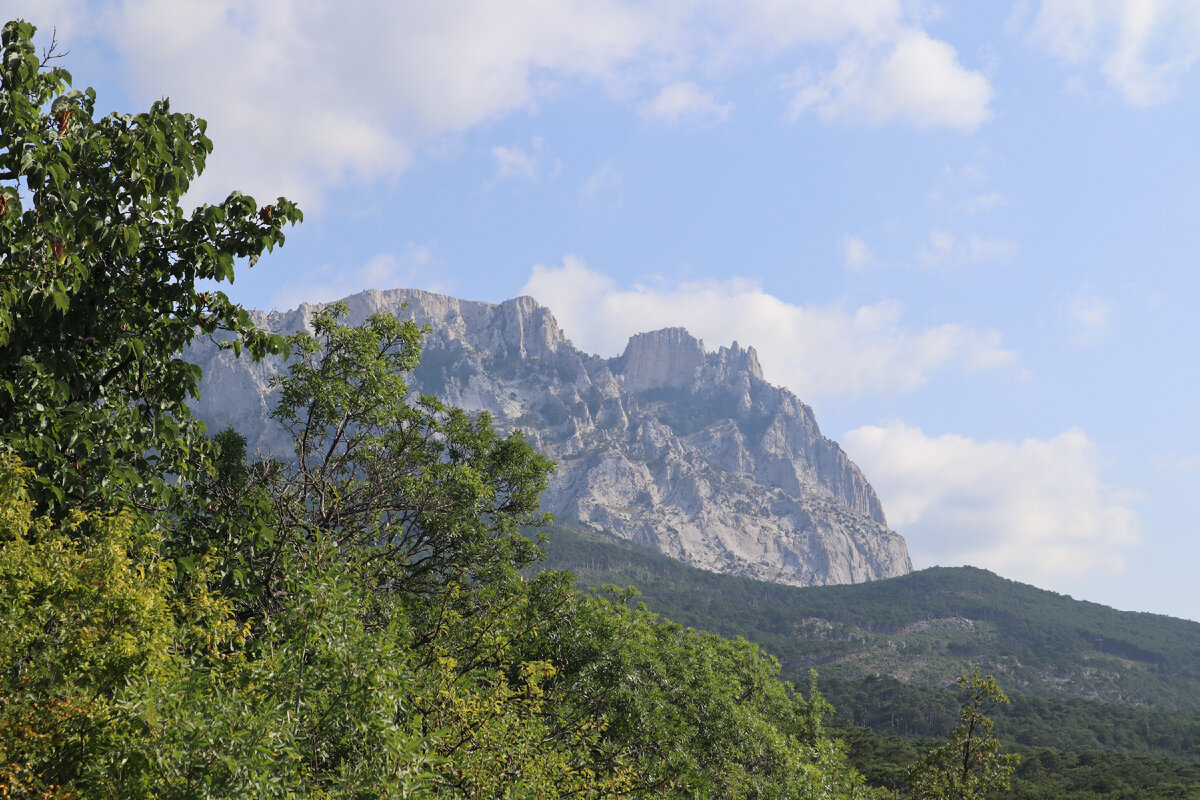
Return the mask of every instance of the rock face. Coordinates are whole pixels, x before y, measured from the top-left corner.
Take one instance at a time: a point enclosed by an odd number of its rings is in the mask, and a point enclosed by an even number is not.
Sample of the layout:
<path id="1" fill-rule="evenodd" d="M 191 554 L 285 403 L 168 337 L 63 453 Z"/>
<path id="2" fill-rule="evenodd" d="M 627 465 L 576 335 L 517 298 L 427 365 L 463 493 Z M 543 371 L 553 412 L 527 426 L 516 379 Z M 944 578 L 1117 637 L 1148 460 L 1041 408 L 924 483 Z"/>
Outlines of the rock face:
<path id="1" fill-rule="evenodd" d="M 786 390 L 765 382 L 754 349 L 734 345 L 709 352 L 681 327 L 634 335 L 621 356 L 609 360 L 579 351 L 564 336 L 549 310 L 525 296 L 496 305 L 413 290 L 367 291 L 347 298 L 352 324 L 379 310 L 430 325 L 420 364 L 410 380 L 411 388 L 468 410 L 491 412 L 499 429 L 522 428 L 531 443 L 558 463 L 542 506 L 564 521 L 574 520 L 647 545 L 690 564 L 710 570 L 797 585 L 853 583 L 900 575 L 912 571 L 904 539 L 887 528 L 881 503 L 866 479 L 836 443 L 822 436 L 811 409 Z M 290 455 L 290 444 L 266 417 L 274 402 L 267 381 L 283 367 L 278 360 L 256 364 L 213 349 L 194 348 L 185 356 L 205 369 L 198 412 L 213 431 L 231 423 L 249 439 L 251 448 L 281 456 Z M 284 333 L 307 327 L 315 307 L 306 305 L 287 313 L 253 313 L 256 325 Z"/>

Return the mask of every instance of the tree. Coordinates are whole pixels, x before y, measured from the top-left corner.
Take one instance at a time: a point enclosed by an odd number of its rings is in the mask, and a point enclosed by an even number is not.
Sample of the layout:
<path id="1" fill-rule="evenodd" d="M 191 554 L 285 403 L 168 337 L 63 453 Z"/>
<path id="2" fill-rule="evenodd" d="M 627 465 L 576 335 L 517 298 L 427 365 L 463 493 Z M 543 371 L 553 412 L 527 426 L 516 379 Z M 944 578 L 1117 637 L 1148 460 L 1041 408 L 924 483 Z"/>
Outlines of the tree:
<path id="1" fill-rule="evenodd" d="M 486 413 L 473 416 L 426 396 L 410 401 L 403 374 L 417 365 L 421 330 L 388 314 L 373 315 L 360 327 L 339 324 L 346 307 L 337 303 L 315 314 L 312 334 L 300 331 L 287 340 L 293 357 L 286 373 L 275 378 L 281 397 L 272 415 L 293 436 L 295 460 L 256 465 L 248 490 L 263 490 L 270 497 L 277 541 L 254 569 L 265 586 L 272 580 L 273 564 L 284 548 L 306 549 L 316 539 L 326 539 L 345 551 L 364 550 L 363 577 L 371 586 L 411 597 L 426 597 L 449 583 L 482 587 L 510 582 L 540 555 L 536 546 L 518 531 L 521 526 L 542 524 L 549 518 L 537 509 L 552 466 L 516 432 L 501 437 Z"/>
<path id="2" fill-rule="evenodd" d="M 565 729 L 599 717 L 607 721 L 603 755 L 623 759 L 637 792 L 675 797 L 804 798 L 835 800 L 869 800 L 885 796 L 868 785 L 848 763 L 844 747 L 829 734 L 824 723 L 832 709 L 817 692 L 814 672 L 807 699 L 779 677 L 780 663 L 743 638 L 730 640 L 664 620 L 641 605 L 632 609 L 625 604 L 636 595 L 636 590 L 607 587 L 607 594 L 571 594 L 565 603 L 556 595 L 570 588 L 571 575 L 548 572 L 538 576 L 544 581 L 532 599 L 532 618 L 543 621 L 537 634 L 515 644 L 523 660 L 539 656 L 552 662 L 557 671 L 546 687 L 571 700 L 555 709 Z"/>
<path id="3" fill-rule="evenodd" d="M 147 759 L 138 758 L 140 745 L 157 725 L 143 694 L 147 686 L 180 688 L 184 681 L 167 679 L 170 674 L 192 675 L 212 669 L 242 636 L 232 620 L 229 601 L 208 591 L 202 569 L 181 585 L 170 562 L 158 557 L 159 534 L 141 516 L 129 514 L 74 513 L 64 522 L 37 514 L 26 489 L 34 476 L 11 455 L 0 456 L 0 796 L 64 797 L 91 796 L 143 796 L 132 789 L 147 769 Z"/>
<path id="4" fill-rule="evenodd" d="M 1000 742 L 992 735 L 994 723 L 988 715 L 1000 703 L 1008 704 L 1009 699 L 991 675 L 982 678 L 980 669 L 976 668 L 973 674 L 960 677 L 957 684 L 965 694 L 965 701 L 960 713 L 960 724 L 954 731 L 949 742 L 925 755 L 913 768 L 910 779 L 913 796 L 922 800 L 973 800 L 986 797 L 990 792 L 1009 789 L 1009 778 L 1021 759 L 1016 754 L 1000 754 Z"/>
<path id="5" fill-rule="evenodd" d="M 172 486 L 197 475 L 205 448 L 202 425 L 192 419 L 185 401 L 197 392 L 200 370 L 178 356 L 195 337 L 225 331 L 224 346 L 256 356 L 283 350 L 283 340 L 253 328 L 246 312 L 219 290 L 201 291 L 198 281 L 233 281 L 235 263 L 243 258 L 252 265 L 262 253 L 284 242 L 283 226 L 300 221 L 300 211 L 284 197 L 260 209 L 253 199 L 234 191 L 222 204 L 201 206 L 186 216 L 178 204 L 213 148 L 202 119 L 171 111 L 165 99 L 138 115 L 111 114 L 95 120 L 95 91 L 70 90 L 71 74 L 35 55 L 32 24 L 13 20 L 2 27 L 0 69 L 0 440 L 37 475 L 31 493 L 39 504 L 60 515 L 69 507 L 110 508 L 128 504 L 163 509 Z"/>

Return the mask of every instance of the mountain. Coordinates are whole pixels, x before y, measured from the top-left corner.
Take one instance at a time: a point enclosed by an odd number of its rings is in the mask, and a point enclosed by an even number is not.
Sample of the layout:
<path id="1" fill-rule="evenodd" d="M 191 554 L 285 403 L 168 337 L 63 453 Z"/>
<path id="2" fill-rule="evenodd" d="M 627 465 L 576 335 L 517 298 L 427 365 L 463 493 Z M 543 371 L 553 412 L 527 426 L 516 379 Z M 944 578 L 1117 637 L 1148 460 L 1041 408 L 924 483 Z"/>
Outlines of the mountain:
<path id="1" fill-rule="evenodd" d="M 911 684 L 946 687 L 975 666 L 995 675 L 1005 688 L 1047 698 L 1083 698 L 1126 705 L 1200 709 L 1200 623 L 1148 613 L 1124 612 L 1005 579 L 983 569 L 933 567 L 865 585 L 806 587 L 783 586 L 695 570 L 647 550 L 604 536 L 557 528 L 549 533 L 547 565 L 576 572 L 582 586 L 636 585 L 649 608 L 681 623 L 725 636 L 743 635 L 773 653 L 794 679 L 815 667 L 824 678 L 854 679 L 886 675 Z"/>
<path id="2" fill-rule="evenodd" d="M 978 667 L 995 677 L 1014 702 L 995 710 L 997 734 L 1014 745 L 1079 752 L 1096 751 L 1200 761 L 1200 623 L 1153 614 L 1124 612 L 1022 584 L 976 568 L 929 568 L 894 578 L 855 586 L 786 586 L 698 570 L 636 545 L 599 534 L 556 527 L 546 532 L 547 566 L 573 571 L 582 587 L 637 585 L 639 602 L 679 623 L 728 637 L 743 636 L 779 659 L 784 677 L 801 686 L 808 683 L 810 669 L 817 669 L 820 687 L 844 722 L 869 727 L 880 733 L 945 739 L 959 721 L 955 678 Z"/>
<path id="3" fill-rule="evenodd" d="M 346 298 L 349 323 L 359 323 L 371 313 L 385 312 L 429 325 L 420 365 L 411 377 L 411 389 L 473 412 L 488 411 L 502 431 L 517 428 L 558 465 L 542 505 L 561 519 L 604 530 L 702 569 L 795 585 L 858 583 L 910 573 L 911 565 L 903 537 L 888 529 L 881 503 L 864 476 L 835 442 L 823 437 L 811 409 L 790 392 L 765 382 L 754 349 L 734 345 L 711 352 L 683 329 L 673 328 L 634 335 L 620 357 L 604 358 L 582 352 L 566 339 L 550 311 L 526 296 L 493 305 L 413 290 L 369 291 Z M 195 411 L 215 431 L 230 423 L 248 438 L 252 450 L 287 458 L 291 446 L 266 417 L 274 402 L 268 379 L 284 367 L 278 358 L 256 364 L 215 348 L 194 347 L 184 356 L 204 369 L 203 390 Z M 258 326 L 283 333 L 307 328 L 317 306 L 303 305 L 293 311 L 252 314 Z"/>

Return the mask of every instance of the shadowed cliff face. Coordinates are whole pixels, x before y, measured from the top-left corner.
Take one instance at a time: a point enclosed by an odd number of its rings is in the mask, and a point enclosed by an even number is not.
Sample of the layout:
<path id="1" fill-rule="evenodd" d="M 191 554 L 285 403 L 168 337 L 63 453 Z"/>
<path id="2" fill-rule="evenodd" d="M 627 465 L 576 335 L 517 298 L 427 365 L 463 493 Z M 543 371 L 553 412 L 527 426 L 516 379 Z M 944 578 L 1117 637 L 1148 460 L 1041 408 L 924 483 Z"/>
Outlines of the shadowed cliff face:
<path id="1" fill-rule="evenodd" d="M 764 382 L 754 348 L 722 347 L 714 353 L 680 327 L 632 336 L 622 356 L 606 359 L 580 352 L 565 338 L 549 310 L 525 296 L 496 305 L 412 290 L 370 291 L 347 298 L 352 324 L 379 310 L 430 325 L 420 364 L 410 382 L 412 389 L 471 411 L 490 411 L 501 431 L 519 427 L 533 444 L 559 464 L 542 504 L 564 522 L 578 521 L 651 546 L 682 561 L 710 570 L 799 585 L 854 583 L 904 574 L 912 570 L 903 538 L 888 529 L 881 504 L 867 480 L 836 443 L 823 437 L 810 408 L 789 392 Z M 232 423 L 257 450 L 287 457 L 291 446 L 266 420 L 273 403 L 267 380 L 282 367 L 278 360 L 258 364 L 236 360 L 227 352 L 194 348 L 185 357 L 203 367 L 205 376 L 197 412 L 213 431 Z M 257 324 L 284 333 L 306 326 L 315 307 L 303 306 L 293 312 L 254 315 Z"/>

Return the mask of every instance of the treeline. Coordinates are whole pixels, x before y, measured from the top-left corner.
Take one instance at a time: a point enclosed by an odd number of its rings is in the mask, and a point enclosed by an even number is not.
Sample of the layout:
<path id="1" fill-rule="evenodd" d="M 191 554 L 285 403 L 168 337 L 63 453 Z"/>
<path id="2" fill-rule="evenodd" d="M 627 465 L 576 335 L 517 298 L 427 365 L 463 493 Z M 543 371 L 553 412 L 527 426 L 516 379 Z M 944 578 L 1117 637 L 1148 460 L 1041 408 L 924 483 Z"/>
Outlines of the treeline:
<path id="1" fill-rule="evenodd" d="M 1196 624 L 1152 615 L 1126 614 L 1004 580 L 978 569 L 937 569 L 874 584 L 799 589 L 697 570 L 656 553 L 567 528 L 547 530 L 549 563 L 576 571 L 583 585 L 611 582 L 639 585 L 641 600 L 654 610 L 698 628 L 725 633 L 737 631 L 783 657 L 785 677 L 819 663 L 821 692 L 837 710 L 832 731 L 848 745 L 850 760 L 872 786 L 904 792 L 913 766 L 933 744 L 946 738 L 958 722 L 959 694 L 946 686 L 902 681 L 887 675 L 857 676 L 856 655 L 873 664 L 866 637 L 878 631 L 897 632 L 930 617 L 1022 619 L 1006 633 L 1031 650 L 1030 642 L 1086 643 L 1090 631 L 1108 632 L 1112 620 L 1158 662 L 1181 658 L 1194 647 Z M 996 735 L 1023 758 L 1011 778 L 1011 789 L 990 796 L 1026 800 L 1165 800 L 1200 798 L 1200 712 L 1194 708 L 1119 704 L 1066 695 L 1046 696 L 1012 690 L 1010 704 L 995 707 Z M 939 666 L 948 674 L 967 656 L 985 663 L 993 656 L 981 642 L 956 654 L 945 649 L 898 653 L 897 661 L 940 653 L 950 662 Z M 1089 652 L 1069 649 L 1042 655 L 1028 666 L 1033 677 L 1046 661 L 1064 675 L 1063 664 L 1082 669 Z M 1137 682 L 1130 694 L 1153 695 L 1158 669 L 1151 674 L 1151 689 Z M 943 644 L 956 633 L 973 634 L 966 627 L 934 631 Z M 1194 686 L 1184 673 L 1167 697 Z M 1036 683 L 1019 671 L 1008 674 L 1011 683 Z M 993 639 L 993 649 L 1011 648 L 1013 639 Z M 853 677 L 839 677 L 835 658 L 845 658 L 844 672 Z M 1075 683 L 1074 691 L 1087 692 L 1087 683 Z"/>
<path id="2" fill-rule="evenodd" d="M 1181 759 L 1200 763 L 1200 712 L 1194 710 L 1121 705 L 1076 698 L 1047 698 L 1020 692 L 1008 692 L 1012 703 L 996 710 L 994 716 L 1004 741 L 1026 748 L 1050 748 L 1075 752 L 1108 751 L 1125 755 Z M 944 739 L 957 724 L 958 695 L 949 689 L 902 682 L 888 675 L 859 679 L 821 678 L 821 691 L 837 710 L 841 720 L 885 734 L 898 734 L 906 737 Z"/>
<path id="3" fill-rule="evenodd" d="M 992 792 L 989 797 L 1022 800 L 1195 800 L 1200 797 L 1200 762 L 1175 759 L 1135 756 L 1109 751 L 1072 752 L 1053 748 L 1027 748 L 1018 746 L 1013 750 L 1021 756 L 1008 790 Z M 931 741 L 893 735 L 883 735 L 864 728 L 839 725 L 833 729 L 848 745 L 850 759 L 872 785 L 902 790 L 906 785 L 911 767 Z M 996 724 L 999 730 L 1004 724 L 1002 719 Z"/>
<path id="4" fill-rule="evenodd" d="M 864 735 L 871 741 L 907 742 L 893 758 L 885 747 L 853 760 L 871 782 L 888 787 L 904 779 L 919 747 L 947 738 L 958 723 L 959 695 L 938 676 L 953 673 L 969 657 L 986 665 L 1015 646 L 1060 637 L 1039 628 L 1043 620 L 1076 633 L 1062 639 L 1080 640 L 1080 630 L 1104 629 L 1116 617 L 1146 624 L 1137 639 L 1144 646 L 1184 634 L 1169 643 L 1162 661 L 1191 651 L 1196 624 L 1152 615 L 1127 614 L 1065 598 L 972 569 L 937 569 L 872 584 L 804 588 L 788 587 L 698 570 L 648 550 L 567 528 L 548 529 L 548 563 L 575 571 L 583 585 L 636 584 L 642 592 L 638 599 L 657 612 L 700 629 L 731 636 L 739 632 L 781 658 L 784 678 L 799 676 L 817 666 L 821 692 L 835 708 L 839 733 L 854 745 Z M 1067 650 L 1045 652 L 1005 674 L 1006 683 L 1030 688 L 1009 692 L 1012 703 L 995 708 L 998 738 L 1025 753 L 1058 752 L 1072 756 L 1054 763 L 1089 773 L 1104 772 L 1103 764 L 1128 764 L 1132 775 L 1144 772 L 1137 764 L 1157 764 L 1165 774 L 1189 779 L 1200 760 L 1200 711 L 1193 707 L 1148 706 L 1108 702 L 1080 696 L 1091 688 L 1083 678 L 1075 678 L 1070 693 L 1034 694 L 1046 665 L 1059 677 L 1095 668 L 1091 653 Z M 942 627 L 917 633 L 934 643 L 923 651 L 908 638 L 906 648 L 878 630 L 900 631 L 928 617 L 977 615 L 982 606 L 996 617 L 1014 619 L 1032 608 L 1030 619 L 1002 634 L 965 627 Z M 1147 674 L 1132 670 L 1126 677 L 1133 697 L 1159 694 L 1157 680 L 1170 680 L 1171 694 L 1196 689 L 1186 676 L 1166 676 L 1160 669 Z M 910 659 L 931 663 L 929 684 L 872 673 L 872 669 L 906 668 Z M 1040 797 L 1033 789 L 1057 784 L 1022 767 L 1014 779 L 1026 796 Z M 891 662 L 876 661 L 878 651 L 888 652 Z M 964 638 L 954 653 L 955 636 Z"/>
<path id="5" fill-rule="evenodd" d="M 157 102 L 146 114 L 94 117 L 95 92 L 71 90 L 69 73 L 36 57 L 30 24 L 10 21 L 3 29 L 0 65 L 0 684 L 0 794 L 9 797 L 86 798 L 642 797 L 869 798 L 884 794 L 866 785 L 826 726 L 830 706 L 813 690 L 806 697 L 779 679 L 779 664 L 748 641 L 694 631 L 628 604 L 628 594 L 578 592 L 569 573 L 527 574 L 541 552 L 520 530 L 546 522 L 536 509 L 551 466 L 523 440 L 426 396 L 409 403 L 404 376 L 419 363 L 421 330 L 381 315 L 356 328 L 342 326 L 337 306 L 316 314 L 310 330 L 285 339 L 252 328 L 245 311 L 199 281 L 232 281 L 235 267 L 279 245 L 301 213 L 284 197 L 264 206 L 238 193 L 185 215 L 178 204 L 212 149 L 202 121 Z M 243 438 L 232 428 L 210 438 L 188 411 L 187 399 L 205 389 L 198 370 L 177 355 L 198 342 L 255 358 L 271 352 L 290 356 L 273 416 L 293 437 L 296 455 L 289 461 L 250 461 Z"/>

